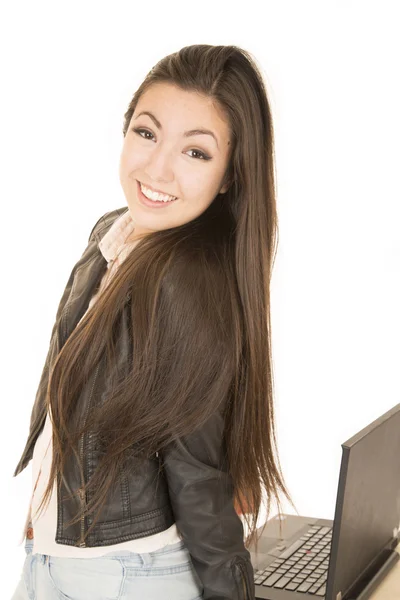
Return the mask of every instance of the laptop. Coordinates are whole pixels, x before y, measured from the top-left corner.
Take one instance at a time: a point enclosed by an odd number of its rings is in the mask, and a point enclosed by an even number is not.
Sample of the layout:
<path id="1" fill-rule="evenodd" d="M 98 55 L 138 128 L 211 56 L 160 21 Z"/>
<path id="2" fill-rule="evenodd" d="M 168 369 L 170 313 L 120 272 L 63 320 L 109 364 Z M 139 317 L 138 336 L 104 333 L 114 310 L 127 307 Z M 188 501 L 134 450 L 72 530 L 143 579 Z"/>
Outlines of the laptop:
<path id="1" fill-rule="evenodd" d="M 366 600 L 399 559 L 400 555 L 394 550 L 400 541 L 400 403 L 342 444 L 342 453 L 334 520 L 315 518 L 286 514 L 274 517 L 268 521 L 258 543 L 257 555 L 254 544 L 249 547 L 254 573 L 256 599 L 281 600 Z"/>

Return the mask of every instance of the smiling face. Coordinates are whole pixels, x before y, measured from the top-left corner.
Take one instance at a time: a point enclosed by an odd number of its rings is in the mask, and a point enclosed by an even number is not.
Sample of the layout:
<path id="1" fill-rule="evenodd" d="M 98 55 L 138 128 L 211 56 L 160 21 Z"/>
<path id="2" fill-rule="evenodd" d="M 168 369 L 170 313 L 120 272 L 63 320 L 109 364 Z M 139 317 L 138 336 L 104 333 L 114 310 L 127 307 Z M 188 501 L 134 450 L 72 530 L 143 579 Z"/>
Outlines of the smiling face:
<path id="1" fill-rule="evenodd" d="M 125 136 L 120 160 L 119 177 L 135 228 L 128 241 L 133 241 L 139 235 L 179 226 L 193 220 L 206 210 L 218 193 L 224 193 L 230 184 L 223 185 L 224 176 L 229 162 L 231 151 L 229 126 L 221 111 L 209 99 L 194 92 L 184 91 L 171 84 L 158 82 L 151 85 L 140 98 L 133 114 Z M 142 204 L 138 181 L 147 187 L 177 197 L 175 201 L 167 203 L 158 203 L 155 207 Z M 199 133 L 200 129 L 213 133 Z"/>

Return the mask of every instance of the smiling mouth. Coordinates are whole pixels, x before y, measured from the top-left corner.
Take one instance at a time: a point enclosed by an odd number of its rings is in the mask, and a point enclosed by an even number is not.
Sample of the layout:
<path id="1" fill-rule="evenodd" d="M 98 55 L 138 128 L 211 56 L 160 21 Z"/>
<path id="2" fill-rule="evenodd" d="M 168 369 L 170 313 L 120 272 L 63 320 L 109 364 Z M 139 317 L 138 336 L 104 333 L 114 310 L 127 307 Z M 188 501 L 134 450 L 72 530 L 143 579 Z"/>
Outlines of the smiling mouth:
<path id="1" fill-rule="evenodd" d="M 165 192 L 158 190 L 156 190 L 150 186 L 147 185 L 138 180 L 137 180 L 139 184 L 140 187 L 144 186 L 143 187 L 148 189 L 152 192 L 156 193 L 163 194 L 170 197 L 171 198 L 176 199 L 178 198 L 174 196 Z"/>
<path id="2" fill-rule="evenodd" d="M 166 200 L 158 199 L 154 199 L 148 198 L 142 190 L 139 180 L 136 180 L 136 184 L 138 197 L 139 201 L 143 204 L 154 208 L 158 208 L 165 207 L 173 203 L 178 200 L 178 198 Z"/>

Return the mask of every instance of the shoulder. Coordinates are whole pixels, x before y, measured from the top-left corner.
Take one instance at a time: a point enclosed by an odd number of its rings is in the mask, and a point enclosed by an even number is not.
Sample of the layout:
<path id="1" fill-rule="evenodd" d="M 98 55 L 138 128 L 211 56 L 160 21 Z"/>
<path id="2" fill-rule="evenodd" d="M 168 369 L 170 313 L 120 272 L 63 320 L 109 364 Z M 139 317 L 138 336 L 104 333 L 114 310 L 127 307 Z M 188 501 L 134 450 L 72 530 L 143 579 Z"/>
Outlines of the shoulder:
<path id="1" fill-rule="evenodd" d="M 115 209 L 111 211 L 105 213 L 98 219 L 93 227 L 89 236 L 89 242 L 94 240 L 98 241 L 99 238 L 104 235 L 111 226 L 116 219 L 129 209 L 126 205 L 125 207 Z"/>

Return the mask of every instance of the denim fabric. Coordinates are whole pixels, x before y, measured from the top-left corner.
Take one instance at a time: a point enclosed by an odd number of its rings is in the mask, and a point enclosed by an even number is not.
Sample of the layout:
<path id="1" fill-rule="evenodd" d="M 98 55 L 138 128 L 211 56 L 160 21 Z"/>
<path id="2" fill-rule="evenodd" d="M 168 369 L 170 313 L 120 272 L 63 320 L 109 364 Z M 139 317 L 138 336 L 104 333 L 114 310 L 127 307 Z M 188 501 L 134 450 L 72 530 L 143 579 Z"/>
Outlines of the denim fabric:
<path id="1" fill-rule="evenodd" d="M 20 581 L 11 600 L 134 600 L 138 599 L 155 600 L 200 600 L 203 596 L 203 587 L 199 578 L 193 567 L 189 553 L 182 541 L 148 553 L 136 553 L 129 551 L 115 551 L 105 556 L 93 558 L 77 558 L 55 557 L 37 553 L 32 555 L 33 541 L 26 538 L 25 543 L 26 556 Z"/>

